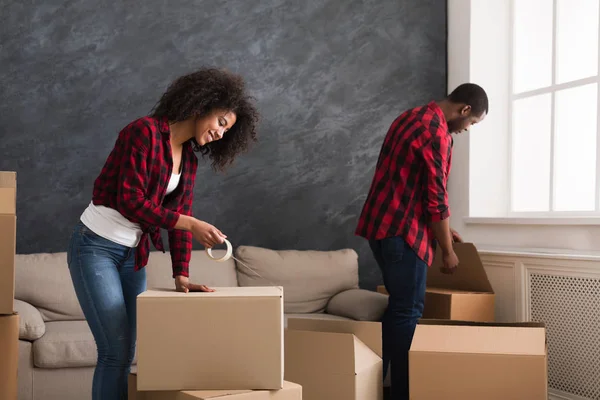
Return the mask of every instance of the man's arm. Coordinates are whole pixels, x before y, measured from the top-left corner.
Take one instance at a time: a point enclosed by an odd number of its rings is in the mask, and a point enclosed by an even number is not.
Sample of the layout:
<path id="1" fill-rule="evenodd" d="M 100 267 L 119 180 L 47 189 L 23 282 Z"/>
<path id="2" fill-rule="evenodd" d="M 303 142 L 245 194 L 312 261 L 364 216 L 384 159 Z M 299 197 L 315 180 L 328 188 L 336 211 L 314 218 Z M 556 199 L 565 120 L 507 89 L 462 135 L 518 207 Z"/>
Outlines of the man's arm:
<path id="1" fill-rule="evenodd" d="M 445 255 L 453 254 L 452 237 L 449 222 L 450 213 L 446 183 L 447 183 L 447 169 L 451 153 L 452 143 L 451 137 L 445 132 L 432 131 L 431 138 L 422 149 L 421 153 L 426 166 L 427 184 L 426 208 L 429 215 L 433 232 Z"/>
<path id="2" fill-rule="evenodd" d="M 453 252 L 451 231 L 450 233 L 449 218 L 431 223 L 432 228 L 435 236 L 442 250 L 443 254 L 447 255 Z"/>

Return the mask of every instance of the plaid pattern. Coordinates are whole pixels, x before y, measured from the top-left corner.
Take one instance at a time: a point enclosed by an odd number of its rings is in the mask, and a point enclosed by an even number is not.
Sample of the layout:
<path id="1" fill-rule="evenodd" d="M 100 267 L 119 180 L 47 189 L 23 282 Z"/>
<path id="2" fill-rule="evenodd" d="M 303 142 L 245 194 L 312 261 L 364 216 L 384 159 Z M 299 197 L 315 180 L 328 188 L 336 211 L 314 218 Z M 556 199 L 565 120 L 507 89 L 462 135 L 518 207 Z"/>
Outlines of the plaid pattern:
<path id="1" fill-rule="evenodd" d="M 192 246 L 192 233 L 174 229 L 180 214 L 192 215 L 193 190 L 198 160 L 190 144 L 185 144 L 182 156 L 182 171 L 179 184 L 175 191 L 165 196 L 173 165 L 170 141 L 170 130 L 166 119 L 159 119 L 144 117 L 132 122 L 119 133 L 116 143 L 94 184 L 92 201 L 96 205 L 101 205 L 115 209 L 128 219 L 140 225 L 143 233 L 135 255 L 135 269 L 139 270 L 147 264 L 149 253 L 149 237 L 156 249 L 166 252 L 160 233 L 160 228 L 167 229 L 174 277 L 178 275 L 189 276 L 189 263 Z"/>
<path id="2" fill-rule="evenodd" d="M 447 191 L 447 181 L 451 166 L 453 140 L 449 132 L 443 112 L 435 102 L 431 102 L 427 105 L 406 111 L 393 122 L 385 138 L 378 160 L 374 177 L 356 229 L 356 235 L 372 240 L 401 236 L 420 258 L 430 266 L 433 260 L 436 243 L 430 223 L 448 218 L 450 214 Z"/>

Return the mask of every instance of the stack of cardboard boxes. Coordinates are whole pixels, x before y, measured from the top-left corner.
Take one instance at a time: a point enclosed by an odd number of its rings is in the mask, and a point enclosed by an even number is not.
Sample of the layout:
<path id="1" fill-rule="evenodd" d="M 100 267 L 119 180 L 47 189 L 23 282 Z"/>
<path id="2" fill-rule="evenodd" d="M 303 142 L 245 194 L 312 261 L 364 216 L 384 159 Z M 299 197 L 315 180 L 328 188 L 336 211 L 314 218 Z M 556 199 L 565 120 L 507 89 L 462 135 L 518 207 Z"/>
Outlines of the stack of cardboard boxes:
<path id="1" fill-rule="evenodd" d="M 545 328 L 543 324 L 533 323 L 496 323 L 494 317 L 495 295 L 475 246 L 470 243 L 457 243 L 454 247 L 460 262 L 455 272 L 451 275 L 440 273 L 442 257 L 438 250 L 433 266 L 428 270 L 427 285 L 423 318 L 416 328 L 409 355 L 410 400 L 457 399 L 514 399 L 547 400 L 547 354 Z M 385 288 L 379 287 L 378 292 L 386 293 Z"/>
<path id="2" fill-rule="evenodd" d="M 284 329 L 283 287 L 222 287 L 211 293 L 178 293 L 171 290 L 148 290 L 137 297 L 137 370 L 129 376 L 129 400 L 183 400 L 200 399 L 223 400 L 383 400 L 381 345 L 381 323 L 374 322 L 315 320 L 289 317 L 287 329 Z"/>
<path id="3" fill-rule="evenodd" d="M 171 290 L 150 290 L 139 295 L 137 301 L 137 342 L 138 350 L 137 373 L 132 373 L 129 380 L 129 398 L 139 400 L 178 400 L 207 399 L 230 400 L 302 400 L 302 388 L 299 384 L 284 381 L 284 338 L 283 287 L 232 287 L 217 289 L 211 293 L 178 293 Z"/>
<path id="4" fill-rule="evenodd" d="M 0 172 L 0 400 L 17 400 L 17 372 L 19 328 L 19 317 L 14 311 L 15 260 L 16 238 L 16 172 Z"/>

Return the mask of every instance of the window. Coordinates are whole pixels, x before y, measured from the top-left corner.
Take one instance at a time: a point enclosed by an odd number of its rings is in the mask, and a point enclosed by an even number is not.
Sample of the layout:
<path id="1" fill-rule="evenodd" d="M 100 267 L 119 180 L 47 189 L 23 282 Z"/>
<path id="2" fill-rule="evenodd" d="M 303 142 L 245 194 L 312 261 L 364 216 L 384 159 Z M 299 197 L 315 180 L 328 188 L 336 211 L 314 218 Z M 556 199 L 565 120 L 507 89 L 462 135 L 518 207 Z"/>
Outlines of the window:
<path id="1" fill-rule="evenodd" d="M 512 31 L 509 147 L 510 215 L 517 216 L 600 216 L 600 189 L 599 90 L 599 42 L 600 0 L 512 0 Z"/>

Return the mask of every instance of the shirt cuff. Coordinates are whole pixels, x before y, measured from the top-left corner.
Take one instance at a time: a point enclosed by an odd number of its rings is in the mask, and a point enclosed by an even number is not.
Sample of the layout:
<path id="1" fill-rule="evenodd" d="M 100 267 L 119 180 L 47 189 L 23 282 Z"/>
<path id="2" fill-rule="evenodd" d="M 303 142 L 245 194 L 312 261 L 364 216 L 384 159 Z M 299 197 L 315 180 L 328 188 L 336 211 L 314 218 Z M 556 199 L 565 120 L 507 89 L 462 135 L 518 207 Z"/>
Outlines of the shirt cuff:
<path id="1" fill-rule="evenodd" d="M 180 276 L 189 277 L 189 263 L 185 262 L 179 262 L 173 264 L 173 278 L 177 277 L 175 276 Z"/>
<path id="2" fill-rule="evenodd" d="M 430 213 L 430 218 L 431 222 L 438 222 L 446 219 L 450 217 L 450 211 L 449 207 L 446 207 L 445 210 L 441 211 L 441 213 L 438 209 L 438 211 L 434 213 Z"/>
<path id="3" fill-rule="evenodd" d="M 164 227 L 163 228 L 167 230 L 171 230 L 174 229 L 177 224 L 181 214 L 177 212 L 169 210 L 168 211 L 168 212 L 166 220 L 164 223 Z"/>

